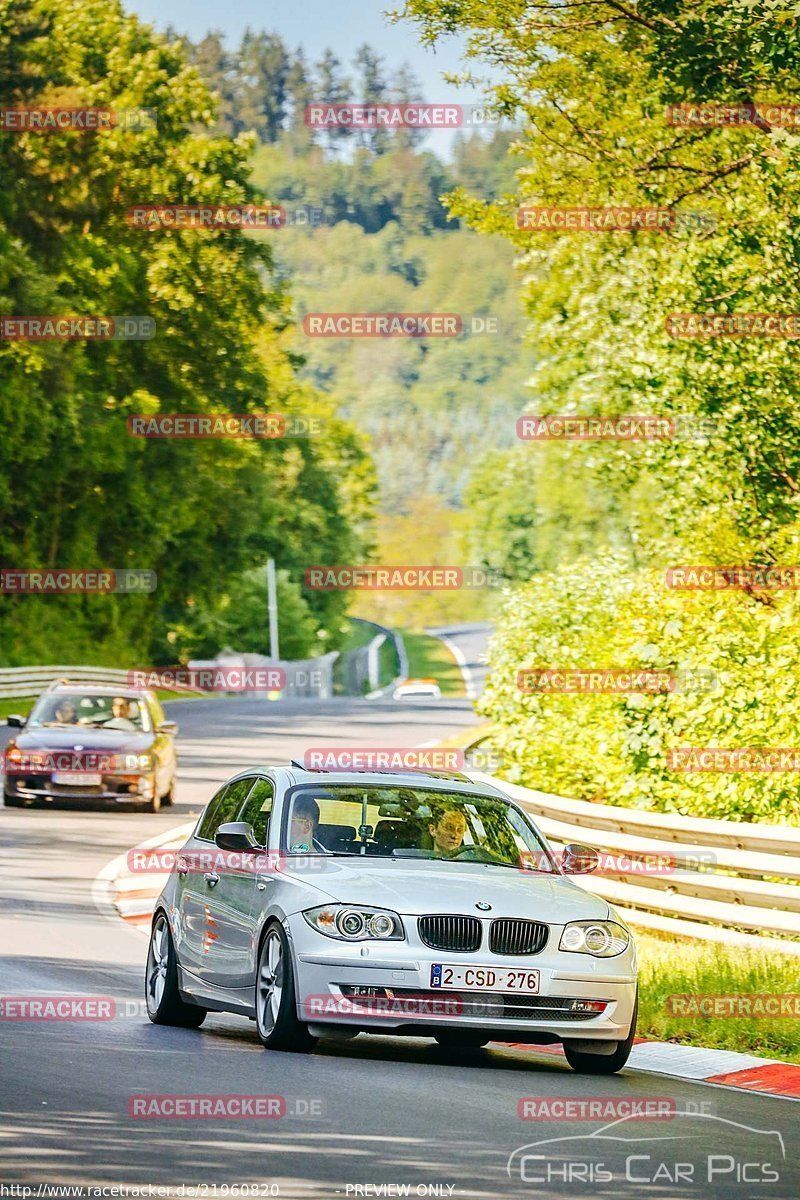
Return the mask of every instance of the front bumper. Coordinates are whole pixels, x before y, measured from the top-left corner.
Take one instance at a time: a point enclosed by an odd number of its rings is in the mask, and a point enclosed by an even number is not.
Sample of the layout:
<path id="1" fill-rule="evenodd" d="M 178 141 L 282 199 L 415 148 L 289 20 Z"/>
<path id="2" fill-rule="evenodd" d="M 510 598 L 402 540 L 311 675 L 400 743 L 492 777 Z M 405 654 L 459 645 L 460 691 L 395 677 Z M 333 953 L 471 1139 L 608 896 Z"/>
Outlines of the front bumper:
<path id="1" fill-rule="evenodd" d="M 146 801 L 152 797 L 155 785 L 153 775 L 101 775 L 101 784 L 92 786 L 59 784 L 54 782 L 51 777 L 43 774 L 30 775 L 6 773 L 4 777 L 4 787 L 6 794 L 30 802 L 61 803 L 72 800 L 84 802 L 89 800 L 103 803 L 128 804 Z"/>
<path id="2" fill-rule="evenodd" d="M 431 950 L 417 938 L 414 918 L 404 918 L 408 941 L 342 943 L 314 931 L 299 913 L 288 918 L 286 926 L 293 952 L 299 1018 L 313 1025 L 409 1033 L 431 1033 L 443 1027 L 483 1030 L 511 1040 L 557 1042 L 564 1039 L 622 1041 L 630 1031 L 636 996 L 636 953 L 632 942 L 623 954 L 607 959 L 557 951 L 563 926 L 551 926 L 547 947 L 537 955 L 499 956 L 484 948 L 471 953 Z M 464 965 L 539 971 L 539 990 L 534 997 L 523 993 L 433 990 L 431 986 L 431 966 L 436 963 L 456 963 Z M 598 1014 L 574 1013 L 571 1000 L 605 1002 L 604 1010 Z M 387 995 L 359 1000 L 350 989 L 374 989 Z"/>

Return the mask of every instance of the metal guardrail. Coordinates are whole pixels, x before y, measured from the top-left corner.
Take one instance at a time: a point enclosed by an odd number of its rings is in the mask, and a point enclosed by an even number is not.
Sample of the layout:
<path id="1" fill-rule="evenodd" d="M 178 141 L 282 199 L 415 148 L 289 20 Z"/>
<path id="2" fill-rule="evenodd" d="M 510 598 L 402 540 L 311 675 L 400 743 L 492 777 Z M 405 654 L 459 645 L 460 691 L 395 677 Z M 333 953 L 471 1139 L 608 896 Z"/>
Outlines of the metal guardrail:
<path id="1" fill-rule="evenodd" d="M 668 933 L 800 956 L 800 929 L 800 827 L 753 824 L 650 812 L 570 799 L 523 787 L 480 772 L 470 772 L 471 777 L 497 785 L 529 811 L 549 841 L 559 847 L 569 842 L 585 842 L 613 856 L 614 871 L 580 877 L 580 885 L 612 903 L 634 924 Z M 670 863 L 666 873 L 647 873 L 642 866 L 649 856 Z"/>
<path id="2" fill-rule="evenodd" d="M 0 668 L 0 698 L 25 698 L 36 697 L 53 682 L 66 677 L 71 682 L 113 686 L 118 685 L 125 687 L 129 686 L 129 674 L 128 670 L 103 667 L 64 665 Z M 177 687 L 173 690 L 187 691 L 190 695 L 201 694 L 198 689 Z"/>
<path id="3" fill-rule="evenodd" d="M 387 693 L 400 681 L 408 676 L 409 667 L 408 658 L 403 639 L 396 631 L 380 625 L 373 621 L 351 617 L 351 622 L 375 631 L 369 642 L 356 649 L 343 653 L 339 672 L 340 681 L 348 694 L 359 695 L 366 694 L 373 698 Z M 380 649 L 386 641 L 392 642 L 397 662 L 397 675 L 391 680 L 382 684 L 380 665 Z"/>

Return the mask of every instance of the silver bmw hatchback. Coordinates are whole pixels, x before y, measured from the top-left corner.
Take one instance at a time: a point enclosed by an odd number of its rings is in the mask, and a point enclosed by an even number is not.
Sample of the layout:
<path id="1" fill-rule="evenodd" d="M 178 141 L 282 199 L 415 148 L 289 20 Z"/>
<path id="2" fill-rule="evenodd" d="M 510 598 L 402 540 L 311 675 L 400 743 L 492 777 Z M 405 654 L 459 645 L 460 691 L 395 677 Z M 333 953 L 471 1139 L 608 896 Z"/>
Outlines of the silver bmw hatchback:
<path id="1" fill-rule="evenodd" d="M 378 1033 L 434 1038 L 443 1046 L 474 1051 L 492 1041 L 538 1044 L 562 1043 L 567 1060 L 578 1071 L 607 1074 L 623 1067 L 633 1045 L 637 1011 L 636 949 L 629 930 L 607 902 L 581 888 L 570 876 L 594 870 L 598 856 L 586 846 L 571 845 L 558 859 L 526 812 L 494 785 L 476 784 L 466 776 L 416 773 L 315 773 L 293 765 L 239 773 L 212 798 L 182 850 L 155 908 L 146 967 L 146 1004 L 153 1023 L 198 1027 L 209 1010 L 238 1013 L 255 1021 L 260 1040 L 270 1049 L 308 1051 L 320 1037 Z"/>

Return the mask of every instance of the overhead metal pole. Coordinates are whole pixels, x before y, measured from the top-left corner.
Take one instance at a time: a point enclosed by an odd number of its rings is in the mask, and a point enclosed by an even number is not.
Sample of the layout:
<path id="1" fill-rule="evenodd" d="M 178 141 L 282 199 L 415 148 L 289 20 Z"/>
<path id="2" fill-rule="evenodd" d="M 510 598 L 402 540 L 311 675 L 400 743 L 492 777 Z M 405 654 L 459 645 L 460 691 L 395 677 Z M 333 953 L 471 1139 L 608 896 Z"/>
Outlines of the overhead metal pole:
<path id="1" fill-rule="evenodd" d="M 268 606 L 269 624 L 269 640 L 270 658 L 279 661 L 278 618 L 276 584 L 275 561 L 270 558 L 267 563 Z"/>

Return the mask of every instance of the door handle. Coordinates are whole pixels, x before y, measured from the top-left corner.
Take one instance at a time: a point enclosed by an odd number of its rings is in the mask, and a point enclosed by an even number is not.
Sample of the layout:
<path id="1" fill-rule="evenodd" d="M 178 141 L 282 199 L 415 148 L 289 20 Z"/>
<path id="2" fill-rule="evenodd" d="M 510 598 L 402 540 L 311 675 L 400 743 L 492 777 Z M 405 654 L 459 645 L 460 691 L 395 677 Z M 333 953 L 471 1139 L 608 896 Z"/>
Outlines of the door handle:
<path id="1" fill-rule="evenodd" d="M 204 873 L 204 878 L 207 883 L 210 887 L 214 887 L 219 882 L 220 876 L 214 872 Z"/>
<path id="2" fill-rule="evenodd" d="M 256 879 L 256 883 L 257 889 L 262 891 L 265 890 L 267 886 L 268 878 L 261 874 L 257 874 Z"/>

